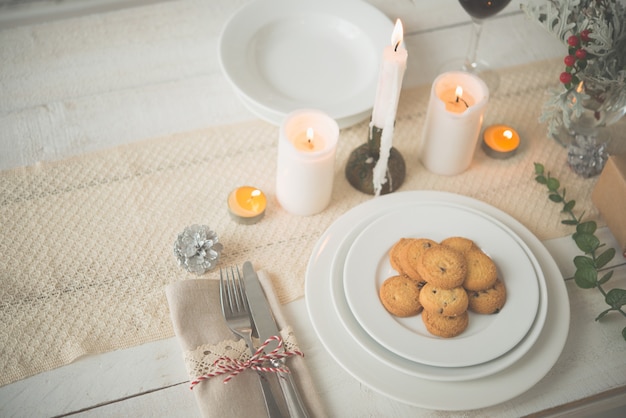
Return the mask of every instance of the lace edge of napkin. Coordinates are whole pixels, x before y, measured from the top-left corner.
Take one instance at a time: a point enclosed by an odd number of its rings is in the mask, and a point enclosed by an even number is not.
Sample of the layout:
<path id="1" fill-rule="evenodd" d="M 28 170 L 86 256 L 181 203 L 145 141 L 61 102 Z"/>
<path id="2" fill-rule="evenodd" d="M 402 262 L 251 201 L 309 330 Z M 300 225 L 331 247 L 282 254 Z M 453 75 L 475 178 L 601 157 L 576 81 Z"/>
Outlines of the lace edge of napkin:
<path id="1" fill-rule="evenodd" d="M 215 363 L 219 358 L 226 357 L 243 362 L 249 360 L 252 355 L 244 340 L 225 340 L 221 341 L 216 344 L 204 344 L 199 346 L 193 350 L 187 350 L 183 353 L 186 370 L 192 382 L 196 378 L 219 371 Z M 296 338 L 291 327 L 289 325 L 280 331 L 280 335 L 283 340 L 285 350 L 293 352 L 300 351 Z"/>

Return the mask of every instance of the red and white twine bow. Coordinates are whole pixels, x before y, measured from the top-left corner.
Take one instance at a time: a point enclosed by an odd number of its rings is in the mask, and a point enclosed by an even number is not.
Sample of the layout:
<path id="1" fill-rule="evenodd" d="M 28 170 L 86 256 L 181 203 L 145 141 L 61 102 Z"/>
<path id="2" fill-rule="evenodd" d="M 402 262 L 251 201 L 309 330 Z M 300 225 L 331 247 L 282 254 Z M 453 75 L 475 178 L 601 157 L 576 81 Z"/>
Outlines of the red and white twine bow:
<path id="1" fill-rule="evenodd" d="M 223 382 L 227 383 L 233 378 L 245 370 L 249 369 L 262 372 L 283 373 L 290 373 L 289 367 L 272 367 L 264 366 L 264 363 L 282 359 L 297 355 L 303 357 L 304 355 L 301 351 L 297 350 L 292 351 L 284 350 L 284 344 L 281 336 L 272 336 L 265 341 L 257 350 L 251 358 L 246 361 L 231 358 L 227 356 L 223 356 L 217 359 L 212 365 L 217 368 L 217 370 L 198 377 L 190 383 L 190 389 L 205 380 L 221 375 L 228 374 Z M 269 353 L 264 352 L 265 348 L 273 341 L 278 341 L 277 347 Z"/>

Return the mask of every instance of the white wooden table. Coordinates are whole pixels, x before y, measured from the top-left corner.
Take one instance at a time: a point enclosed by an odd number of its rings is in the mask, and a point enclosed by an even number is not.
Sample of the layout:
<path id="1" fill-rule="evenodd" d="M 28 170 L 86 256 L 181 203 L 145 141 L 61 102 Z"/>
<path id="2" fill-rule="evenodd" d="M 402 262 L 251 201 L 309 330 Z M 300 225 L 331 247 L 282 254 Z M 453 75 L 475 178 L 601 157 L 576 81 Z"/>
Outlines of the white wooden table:
<path id="1" fill-rule="evenodd" d="M 97 0 L 55 2 L 51 0 L 40 7 L 0 10 L 0 169 L 31 165 L 44 160 L 55 160 L 131 142 L 215 125 L 249 120 L 256 117 L 242 105 L 220 71 L 216 54 L 219 34 L 226 19 L 248 0 L 136 0 L 128 2 Z M 81 359 L 72 364 L 0 388 L 0 417 L 39 417 L 72 414 L 82 416 L 199 416 L 182 362 L 182 356 L 177 341 L 173 338 L 127 349 Z M 491 414 L 501 416 L 542 415 L 585 416 L 596 414 L 619 417 L 626 407 L 626 357 L 614 358 L 602 342 L 618 338 L 625 319 L 617 316 L 599 325 L 592 320 L 605 306 L 598 292 L 578 289 L 571 279 L 573 273 L 572 258 L 579 253 L 568 236 L 545 242 L 566 279 L 572 308 L 570 336 L 562 357 L 551 372 L 530 391 L 499 408 L 491 409 Z M 408 87 L 432 82 L 441 63 L 465 53 L 470 27 L 469 18 L 455 0 L 368 0 L 392 18 L 402 17 L 410 60 L 404 86 Z M 285 305 L 286 314 L 296 330 L 328 411 L 334 416 L 445 416 L 449 414 L 410 407 L 381 396 L 353 379 L 329 358 L 311 328 L 303 299 Z M 564 55 L 564 47 L 522 16 L 517 1 L 485 25 L 480 55 L 500 68 Z M 626 262 L 618 256 L 613 284 L 626 287 Z M 608 230 L 603 228 L 600 237 L 611 245 L 618 246 Z"/>

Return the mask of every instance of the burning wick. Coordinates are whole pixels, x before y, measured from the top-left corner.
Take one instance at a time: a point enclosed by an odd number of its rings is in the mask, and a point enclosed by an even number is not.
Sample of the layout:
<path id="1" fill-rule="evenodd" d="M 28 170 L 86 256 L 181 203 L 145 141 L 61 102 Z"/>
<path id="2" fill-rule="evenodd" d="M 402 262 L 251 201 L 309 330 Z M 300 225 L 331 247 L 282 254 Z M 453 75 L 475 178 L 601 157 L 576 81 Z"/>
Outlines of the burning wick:
<path id="1" fill-rule="evenodd" d="M 403 27 L 402 23 L 399 18 L 398 20 L 397 18 L 391 38 L 391 45 L 394 45 L 394 52 L 397 52 L 398 48 L 402 42 L 403 40 Z"/>
<path id="2" fill-rule="evenodd" d="M 261 191 L 257 189 L 255 189 L 255 190 L 251 192 L 250 196 L 247 200 L 247 204 L 248 203 L 252 206 L 256 205 L 255 204 L 255 197 L 257 197 L 261 195 Z"/>
<path id="3" fill-rule="evenodd" d="M 460 101 L 464 104 L 467 109 L 469 106 L 467 102 L 462 98 L 463 90 L 461 86 L 457 86 L 455 93 L 456 94 L 456 98 L 455 102 L 457 103 Z"/>
<path id="4" fill-rule="evenodd" d="M 313 128 L 309 127 L 307 130 L 306 135 L 309 148 L 312 149 L 314 148 L 314 143 L 313 145 L 312 141 L 314 137 L 314 133 Z"/>

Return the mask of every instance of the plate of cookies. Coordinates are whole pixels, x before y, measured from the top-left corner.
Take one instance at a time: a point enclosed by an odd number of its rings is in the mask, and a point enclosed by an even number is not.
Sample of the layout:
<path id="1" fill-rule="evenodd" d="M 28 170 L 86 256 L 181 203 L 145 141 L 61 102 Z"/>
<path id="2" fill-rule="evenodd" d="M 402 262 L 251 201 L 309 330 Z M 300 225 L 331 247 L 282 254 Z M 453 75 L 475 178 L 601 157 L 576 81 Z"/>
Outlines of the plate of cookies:
<path id="1" fill-rule="evenodd" d="M 526 336 L 513 348 L 506 353 L 495 359 L 487 362 L 471 366 L 459 367 L 440 367 L 428 365 L 407 359 L 388 350 L 376 341 L 363 329 L 354 316 L 346 300 L 343 283 L 343 276 L 345 259 L 354 240 L 360 231 L 373 220 L 366 219 L 360 222 L 357 227 L 341 240 L 331 264 L 330 287 L 331 298 L 330 302 L 334 305 L 337 317 L 351 338 L 366 352 L 381 363 L 402 373 L 431 381 L 452 382 L 458 382 L 474 380 L 495 374 L 511 366 L 521 359 L 533 346 L 541 334 L 547 317 L 548 306 L 547 288 L 542 268 L 532 251 L 518 235 L 517 240 L 525 249 L 530 258 L 534 263 L 535 271 L 539 278 L 540 292 L 540 299 L 538 311 L 534 322 Z"/>
<path id="2" fill-rule="evenodd" d="M 343 283 L 346 300 L 359 325 L 379 344 L 394 354 L 415 362 L 436 367 L 467 367 L 489 362 L 508 352 L 523 340 L 535 322 L 540 300 L 540 285 L 533 261 L 508 227 L 470 208 L 443 202 L 426 202 L 419 205 L 402 207 L 379 217 L 361 231 L 352 243 L 344 262 Z"/>
<path id="3" fill-rule="evenodd" d="M 305 283 L 305 300 L 311 324 L 327 354 L 348 373 L 362 384 L 392 399 L 414 406 L 436 410 L 459 411 L 483 408 L 504 402 L 522 394 L 537 384 L 555 364 L 562 352 L 568 336 L 570 312 L 569 300 L 563 277 L 558 266 L 546 248 L 532 232 L 510 215 L 484 202 L 457 194 L 437 191 L 409 191 L 389 194 L 365 202 L 351 209 L 334 221 L 319 239 L 313 250 L 307 267 Z M 490 361 L 466 367 L 437 367 L 410 360 L 394 353 L 378 343 L 356 318 L 348 302 L 344 287 L 344 272 L 348 253 L 353 250 L 355 240 L 370 226 L 389 214 L 412 209 L 423 205 L 454 207 L 484 218 L 508 231 L 517 243 L 524 248 L 528 259 L 533 261 L 539 284 L 539 308 L 530 329 L 518 344 L 502 355 Z M 489 232 L 467 236 L 489 256 L 493 256 L 491 245 L 485 244 Z M 517 290 L 502 276 L 507 293 L 507 301 L 498 315 L 506 311 Z M 421 237 L 423 229 L 413 230 L 410 221 L 397 237 Z M 376 279 L 369 273 L 363 276 L 362 287 L 376 293 Z M 429 238 L 439 243 L 448 237 L 446 229 L 440 234 Z M 437 337 L 444 343 L 458 339 L 461 335 L 450 338 Z M 388 247 L 378 251 L 387 254 L 394 243 L 391 239 Z M 377 295 L 372 304 L 372 308 L 382 305 Z M 379 263 L 383 263 L 381 254 L 375 253 Z M 372 244 L 380 247 L 377 236 Z M 500 259 L 493 257 L 499 270 Z M 484 340 L 485 349 L 492 341 Z M 464 347 L 460 345 L 457 350 L 463 353 Z M 420 314 L 412 320 L 421 321 Z M 470 325 L 474 313 L 470 312 Z M 383 308 L 383 315 L 390 314 Z M 393 273 L 389 260 L 389 272 Z M 450 236 L 464 236 L 459 233 Z"/>

